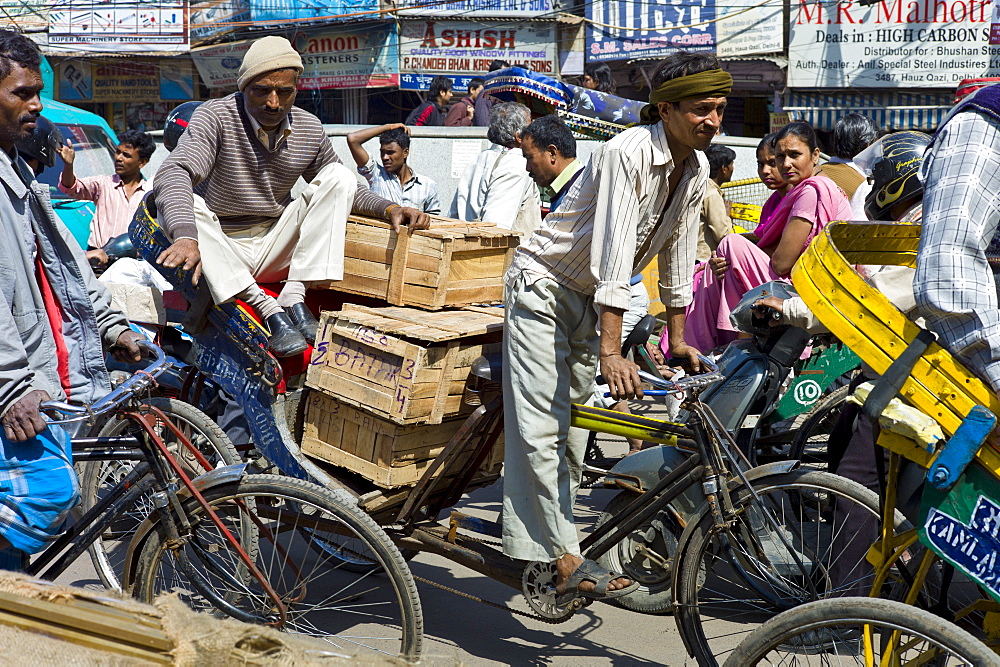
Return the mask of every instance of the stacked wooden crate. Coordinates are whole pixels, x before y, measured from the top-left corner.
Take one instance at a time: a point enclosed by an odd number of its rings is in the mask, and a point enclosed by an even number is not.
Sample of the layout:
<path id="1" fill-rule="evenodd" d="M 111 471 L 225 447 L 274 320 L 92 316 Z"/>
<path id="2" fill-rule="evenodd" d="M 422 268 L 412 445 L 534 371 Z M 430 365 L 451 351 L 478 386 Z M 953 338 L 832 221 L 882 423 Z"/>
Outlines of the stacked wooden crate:
<path id="1" fill-rule="evenodd" d="M 307 398 L 302 450 L 307 455 L 350 470 L 385 488 L 413 485 L 463 424 L 470 409 L 461 402 L 471 365 L 482 354 L 500 351 L 504 309 L 469 304 L 500 304 L 503 294 L 503 275 L 519 242 L 518 234 L 488 224 L 434 218 L 431 229 L 396 235 L 387 223 L 353 216 L 348 221 L 344 280 L 329 284 L 330 289 L 385 301 L 384 308 L 347 304 L 339 311 L 323 312 L 306 382 L 311 391 Z M 502 461 L 502 441 L 481 469 L 483 475 L 497 475 Z"/>

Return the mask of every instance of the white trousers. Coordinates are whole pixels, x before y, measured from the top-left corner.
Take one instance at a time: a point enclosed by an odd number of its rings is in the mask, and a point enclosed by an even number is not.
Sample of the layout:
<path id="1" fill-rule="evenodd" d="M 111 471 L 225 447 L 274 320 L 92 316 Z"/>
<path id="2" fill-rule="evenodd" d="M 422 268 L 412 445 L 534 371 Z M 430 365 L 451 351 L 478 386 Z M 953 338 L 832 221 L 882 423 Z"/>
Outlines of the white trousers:
<path id="1" fill-rule="evenodd" d="M 357 180 L 352 171 L 340 163 L 332 163 L 322 169 L 299 196 L 288 205 L 281 216 L 272 223 L 256 225 L 248 229 L 227 233 L 222 230 L 219 220 L 201 197 L 195 195 L 195 217 L 204 275 L 215 303 L 222 303 L 257 283 L 271 283 L 285 280 L 310 281 L 342 280 L 346 223 L 352 208 L 357 187 Z"/>
<path id="2" fill-rule="evenodd" d="M 503 376 L 505 435 L 503 527 L 503 553 L 515 559 L 549 562 L 566 554 L 581 554 L 573 514 L 573 505 L 581 480 L 583 460 L 589 432 L 570 427 L 571 403 L 588 403 L 593 394 L 599 343 L 593 297 L 564 288 L 551 279 L 540 279 L 527 286 L 523 274 L 507 292 L 505 318 Z"/>

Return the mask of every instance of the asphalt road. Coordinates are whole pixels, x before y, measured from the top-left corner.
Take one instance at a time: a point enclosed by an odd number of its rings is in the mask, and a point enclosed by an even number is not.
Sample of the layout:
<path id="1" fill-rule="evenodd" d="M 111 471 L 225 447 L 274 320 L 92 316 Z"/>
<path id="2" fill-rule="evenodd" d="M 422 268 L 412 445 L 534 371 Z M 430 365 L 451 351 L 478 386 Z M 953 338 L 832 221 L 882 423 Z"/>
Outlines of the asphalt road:
<path id="1" fill-rule="evenodd" d="M 527 618 L 418 582 L 425 624 L 424 653 L 426 664 L 503 665 L 686 665 L 695 663 L 687 655 L 672 616 L 639 614 L 607 604 L 596 603 L 582 610 L 562 624 L 550 624 Z M 516 610 L 531 611 L 519 592 L 435 555 L 422 553 L 409 563 L 415 575 Z M 617 492 L 604 489 L 583 489 L 577 501 L 578 530 L 588 533 L 597 521 L 602 509 Z M 495 520 L 500 512 L 502 486 L 498 483 L 468 495 L 457 508 L 465 513 Z M 84 555 L 58 581 L 66 584 L 88 587 L 101 587 L 89 558 Z M 628 449 L 624 440 L 602 435 L 600 442 L 607 456 L 620 456 Z M 734 626 L 733 631 L 745 631 L 746 627 Z"/>

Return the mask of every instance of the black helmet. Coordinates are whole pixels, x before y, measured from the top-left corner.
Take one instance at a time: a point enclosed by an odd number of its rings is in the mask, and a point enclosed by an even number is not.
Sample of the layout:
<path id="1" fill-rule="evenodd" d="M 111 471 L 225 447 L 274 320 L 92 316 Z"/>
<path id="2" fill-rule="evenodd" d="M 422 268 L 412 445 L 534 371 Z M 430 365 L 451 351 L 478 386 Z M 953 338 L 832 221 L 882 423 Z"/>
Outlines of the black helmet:
<path id="1" fill-rule="evenodd" d="M 923 187 L 919 177 L 919 171 L 925 151 L 931 141 L 931 137 L 921 132 L 904 131 L 890 134 L 881 138 L 857 156 L 854 161 L 862 170 L 869 174 L 872 190 L 866 197 L 865 212 L 871 220 L 892 220 L 890 210 L 900 204 L 914 204 L 922 198 Z"/>
<path id="2" fill-rule="evenodd" d="M 164 128 L 163 141 L 164 145 L 168 151 L 174 150 L 181 136 L 186 129 L 195 110 L 202 103 L 197 101 L 191 101 L 179 105 L 170 112 L 166 120 Z"/>
<path id="3" fill-rule="evenodd" d="M 20 154 L 27 159 L 37 159 L 43 166 L 50 167 L 55 166 L 59 148 L 63 143 L 63 135 L 57 126 L 45 118 L 40 116 L 37 120 L 35 129 L 28 138 L 16 142 L 16 146 Z"/>

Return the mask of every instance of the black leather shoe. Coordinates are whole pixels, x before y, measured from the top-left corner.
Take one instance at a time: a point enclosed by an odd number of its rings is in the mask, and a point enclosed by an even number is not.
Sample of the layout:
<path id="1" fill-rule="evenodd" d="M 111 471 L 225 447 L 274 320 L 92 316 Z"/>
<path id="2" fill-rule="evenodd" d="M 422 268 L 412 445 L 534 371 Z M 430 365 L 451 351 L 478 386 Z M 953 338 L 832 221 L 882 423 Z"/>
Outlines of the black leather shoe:
<path id="1" fill-rule="evenodd" d="M 281 312 L 266 318 L 265 323 L 270 335 L 268 345 L 272 353 L 278 357 L 289 357 L 303 352 L 308 348 L 309 344 L 291 321 L 287 314 Z"/>
<path id="2" fill-rule="evenodd" d="M 314 345 L 319 324 L 317 320 L 313 315 L 304 302 L 299 302 L 284 308 L 294 326 L 302 335 L 310 345 Z"/>

